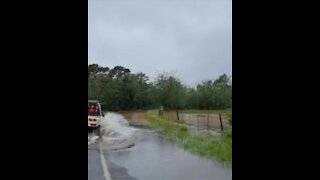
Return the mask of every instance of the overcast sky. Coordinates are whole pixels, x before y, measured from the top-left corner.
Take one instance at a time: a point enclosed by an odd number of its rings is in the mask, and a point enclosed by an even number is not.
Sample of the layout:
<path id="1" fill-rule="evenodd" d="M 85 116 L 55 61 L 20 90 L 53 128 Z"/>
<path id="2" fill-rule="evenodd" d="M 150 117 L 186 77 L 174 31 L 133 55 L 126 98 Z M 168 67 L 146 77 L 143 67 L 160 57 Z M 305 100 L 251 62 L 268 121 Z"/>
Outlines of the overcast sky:
<path id="1" fill-rule="evenodd" d="M 128 68 L 133 72 L 143 72 L 152 79 L 161 72 L 168 72 L 178 77 L 185 83 L 189 85 L 193 85 L 203 80 L 216 79 L 220 75 L 225 73 L 232 76 L 232 5 L 231 0 L 132 0 L 89 0 L 89 40 L 89 51 L 88 64 L 94 63 L 104 66 L 112 67 L 119 65 Z"/>

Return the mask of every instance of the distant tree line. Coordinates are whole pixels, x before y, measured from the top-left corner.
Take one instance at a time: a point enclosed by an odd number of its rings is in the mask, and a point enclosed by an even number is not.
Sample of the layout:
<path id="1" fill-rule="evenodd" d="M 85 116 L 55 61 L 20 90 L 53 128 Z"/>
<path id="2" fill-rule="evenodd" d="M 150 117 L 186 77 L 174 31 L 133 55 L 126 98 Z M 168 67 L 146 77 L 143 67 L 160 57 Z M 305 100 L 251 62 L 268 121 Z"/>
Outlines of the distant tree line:
<path id="1" fill-rule="evenodd" d="M 150 82 L 148 77 L 143 73 L 133 73 L 127 68 L 121 66 L 117 66 L 111 69 L 107 67 L 102 67 L 96 64 L 90 64 L 88 67 L 88 99 L 97 99 L 102 103 L 105 109 L 112 110 L 125 110 L 146 109 L 150 109 L 162 107 L 167 110 L 194 109 L 222 109 L 231 108 L 232 104 L 232 85 L 229 77 L 225 74 L 221 75 L 218 79 L 203 81 L 195 87 L 188 87 L 182 83 L 179 79 L 171 75 L 161 74 L 152 82 Z"/>

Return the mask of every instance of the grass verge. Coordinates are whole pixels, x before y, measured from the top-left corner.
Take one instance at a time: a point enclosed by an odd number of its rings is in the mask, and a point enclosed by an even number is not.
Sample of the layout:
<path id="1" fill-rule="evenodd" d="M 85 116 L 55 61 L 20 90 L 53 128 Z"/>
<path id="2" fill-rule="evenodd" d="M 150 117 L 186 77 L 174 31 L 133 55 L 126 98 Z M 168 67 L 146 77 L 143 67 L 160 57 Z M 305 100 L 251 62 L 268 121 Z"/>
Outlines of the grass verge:
<path id="1" fill-rule="evenodd" d="M 143 117 L 150 122 L 150 127 L 154 129 L 160 130 L 165 136 L 178 142 L 182 147 L 202 156 L 215 159 L 222 163 L 223 165 L 230 166 L 232 162 L 232 132 L 225 132 L 222 137 L 217 137 L 213 135 L 202 133 L 204 134 L 193 134 L 189 133 L 186 127 L 182 126 L 177 126 L 168 121 L 168 119 L 164 116 L 159 117 L 156 111 L 149 111 Z"/>

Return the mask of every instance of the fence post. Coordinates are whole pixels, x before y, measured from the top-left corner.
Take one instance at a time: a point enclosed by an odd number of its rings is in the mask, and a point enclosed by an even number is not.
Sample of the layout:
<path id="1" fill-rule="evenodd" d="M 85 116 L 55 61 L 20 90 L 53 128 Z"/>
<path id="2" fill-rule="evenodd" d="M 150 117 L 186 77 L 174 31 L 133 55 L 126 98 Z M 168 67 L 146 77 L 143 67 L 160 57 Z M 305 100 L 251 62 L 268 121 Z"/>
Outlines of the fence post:
<path id="1" fill-rule="evenodd" d="M 223 127 L 221 115 L 219 112 L 220 125 L 221 131 L 221 136 L 223 132 Z"/>
<path id="2" fill-rule="evenodd" d="M 207 130 L 209 130 L 209 113 L 208 111 L 207 122 Z"/>
<path id="3" fill-rule="evenodd" d="M 177 119 L 177 121 L 180 121 L 179 113 L 177 109 L 176 111 Z"/>
<path id="4" fill-rule="evenodd" d="M 199 130 L 199 126 L 198 121 L 199 123 L 199 117 L 197 113 L 197 130 Z"/>

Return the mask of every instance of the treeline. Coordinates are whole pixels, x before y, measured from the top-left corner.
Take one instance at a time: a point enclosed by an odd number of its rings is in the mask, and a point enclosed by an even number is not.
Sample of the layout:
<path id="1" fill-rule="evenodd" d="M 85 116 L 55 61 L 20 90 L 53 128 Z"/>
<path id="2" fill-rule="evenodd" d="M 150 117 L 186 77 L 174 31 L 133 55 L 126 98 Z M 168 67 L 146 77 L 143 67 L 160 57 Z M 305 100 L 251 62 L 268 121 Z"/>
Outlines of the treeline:
<path id="1" fill-rule="evenodd" d="M 185 86 L 178 78 L 164 74 L 159 75 L 153 82 L 150 82 L 148 77 L 143 73 L 133 73 L 127 68 L 121 66 L 117 66 L 111 69 L 107 67 L 102 67 L 96 64 L 92 64 L 88 66 L 88 99 L 97 99 L 102 103 L 105 109 L 112 110 L 123 110 L 146 109 L 150 109 L 162 107 L 165 109 L 175 110 L 186 109 L 222 109 L 231 108 L 232 104 L 232 86 L 229 77 L 225 74 L 221 75 L 218 79 L 214 80 L 203 81 L 194 88 Z"/>

